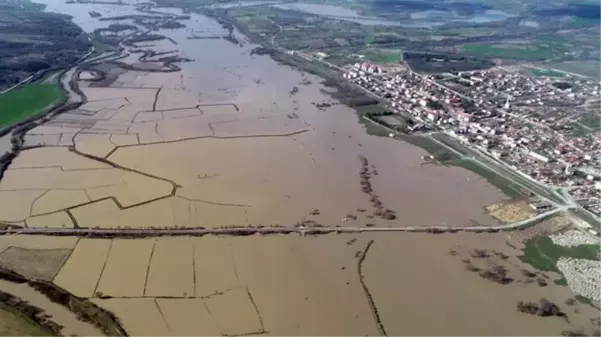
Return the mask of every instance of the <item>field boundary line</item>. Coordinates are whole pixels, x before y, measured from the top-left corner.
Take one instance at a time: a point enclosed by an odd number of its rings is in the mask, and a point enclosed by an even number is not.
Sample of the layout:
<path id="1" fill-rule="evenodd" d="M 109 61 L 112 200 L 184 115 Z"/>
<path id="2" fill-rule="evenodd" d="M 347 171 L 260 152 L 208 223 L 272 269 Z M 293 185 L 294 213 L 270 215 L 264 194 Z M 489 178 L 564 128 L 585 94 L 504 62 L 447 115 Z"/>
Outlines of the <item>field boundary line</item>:
<path id="1" fill-rule="evenodd" d="M 196 243 L 193 242 L 192 247 L 192 263 L 193 275 L 192 273 L 193 279 L 193 296 L 195 297 L 197 296 L 196 285 L 197 287 L 196 280 L 196 268 L 195 255 L 195 251 Z"/>
<path id="2" fill-rule="evenodd" d="M 111 239 L 110 242 L 109 247 L 107 251 L 105 260 L 103 266 L 96 282 L 96 284 L 91 297 L 93 298 L 96 296 L 97 290 L 104 272 L 109 259 L 113 244 L 114 240 L 115 239 Z"/>
<path id="3" fill-rule="evenodd" d="M 147 286 L 149 275 L 150 270 L 156 244 L 158 240 L 156 239 L 153 240 L 153 245 L 150 254 L 146 270 L 145 281 L 142 295 L 145 297 L 146 295 Z"/>
<path id="4" fill-rule="evenodd" d="M 70 258 L 81 239 L 81 237 L 78 237 L 75 244 L 71 250 L 70 251 L 67 257 L 63 262 L 51 279 L 50 281 L 53 283 L 57 276 L 63 268 L 67 262 Z"/>
<path id="5" fill-rule="evenodd" d="M 153 302 L 154 302 L 157 309 L 162 319 L 167 330 L 167 331 L 171 332 L 171 330 L 162 310 L 157 300 L 157 298 L 154 298 Z"/>

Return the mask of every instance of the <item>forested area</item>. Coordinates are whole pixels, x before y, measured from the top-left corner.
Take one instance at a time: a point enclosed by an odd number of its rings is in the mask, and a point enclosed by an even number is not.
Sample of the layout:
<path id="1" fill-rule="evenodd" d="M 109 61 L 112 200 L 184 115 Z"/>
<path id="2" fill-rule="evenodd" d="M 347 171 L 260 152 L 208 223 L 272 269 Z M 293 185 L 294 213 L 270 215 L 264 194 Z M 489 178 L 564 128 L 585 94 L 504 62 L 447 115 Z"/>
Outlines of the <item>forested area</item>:
<path id="1" fill-rule="evenodd" d="M 62 67 L 74 62 L 88 51 L 90 46 L 87 36 L 79 27 L 72 22 L 70 16 L 44 12 L 43 7 L 22 1 L 14 1 L 0 0 L 0 90 L 11 86 L 40 71 Z"/>

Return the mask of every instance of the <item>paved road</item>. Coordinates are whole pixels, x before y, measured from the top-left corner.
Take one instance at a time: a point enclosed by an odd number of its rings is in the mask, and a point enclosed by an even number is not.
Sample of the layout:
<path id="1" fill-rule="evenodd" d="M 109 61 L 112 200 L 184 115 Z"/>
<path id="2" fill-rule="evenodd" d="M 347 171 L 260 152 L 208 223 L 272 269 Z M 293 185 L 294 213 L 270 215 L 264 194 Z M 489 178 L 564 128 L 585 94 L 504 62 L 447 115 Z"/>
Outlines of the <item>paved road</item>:
<path id="1" fill-rule="evenodd" d="M 268 21 L 277 26 L 279 30 L 278 32 L 273 34 L 271 38 L 271 43 L 273 47 L 277 48 L 277 45 L 275 41 L 276 36 L 283 31 L 283 27 L 277 23 L 272 20 L 268 18 L 267 19 Z"/>
<path id="2" fill-rule="evenodd" d="M 210 234 L 219 235 L 248 235 L 257 233 L 262 234 L 280 234 L 297 233 L 302 235 L 309 234 L 323 234 L 335 232 L 341 233 L 376 232 L 452 232 L 457 231 L 474 232 L 497 231 L 508 231 L 526 227 L 537 221 L 567 209 L 566 205 L 516 223 L 493 226 L 444 226 L 440 225 L 424 226 L 390 227 L 338 227 L 334 226 L 316 227 L 265 227 L 259 228 L 255 227 L 227 228 L 165 228 L 161 229 L 145 228 L 138 229 L 106 228 L 16 228 L 0 230 L 0 235 L 16 234 L 27 235 L 85 236 L 105 236 L 109 237 L 130 236 L 198 236 Z"/>
<path id="3" fill-rule="evenodd" d="M 1 95 L 10 91 L 21 85 L 26 83 L 30 81 L 34 76 L 35 75 L 31 75 L 31 76 L 25 79 L 9 88 L 5 89 L 4 91 L 0 92 L 0 96 Z"/>

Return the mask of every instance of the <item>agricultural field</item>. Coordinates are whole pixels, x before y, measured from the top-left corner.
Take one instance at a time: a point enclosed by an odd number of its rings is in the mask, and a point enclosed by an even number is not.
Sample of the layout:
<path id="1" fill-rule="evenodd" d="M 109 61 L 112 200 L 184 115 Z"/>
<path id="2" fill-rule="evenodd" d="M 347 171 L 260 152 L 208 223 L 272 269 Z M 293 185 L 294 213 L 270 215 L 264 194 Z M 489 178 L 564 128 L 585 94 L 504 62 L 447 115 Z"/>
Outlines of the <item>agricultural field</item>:
<path id="1" fill-rule="evenodd" d="M 585 128 L 591 131 L 601 131 L 601 119 L 598 112 L 589 112 L 591 113 L 582 114 L 579 119 L 578 122 Z"/>
<path id="2" fill-rule="evenodd" d="M 562 303 L 572 295 L 569 289 L 551 284 L 546 287 L 524 282 L 520 269 L 525 267 L 517 257 L 521 251 L 512 249 L 505 243 L 508 238 L 503 232 L 484 236 L 459 232 L 452 236 L 411 233 L 399 235 L 365 234 L 359 235 L 329 235 L 313 237 L 276 236 L 219 237 L 213 236 L 146 239 L 81 239 L 56 279 L 69 291 L 88 294 L 92 277 L 78 278 L 72 272 L 84 258 L 93 258 L 93 274 L 104 289 L 90 296 L 93 303 L 114 313 L 131 335 L 239 335 L 268 333 L 277 334 L 292 333 L 307 335 L 320 334 L 337 335 L 378 334 L 381 328 L 389 334 L 416 334 L 420 331 L 428 334 L 459 333 L 468 327 L 480 335 L 491 329 L 506 334 L 517 333 L 548 334 L 574 327 L 589 330 L 588 318 L 594 316 L 596 309 L 582 304 L 577 307 L 581 315 L 570 315 L 570 321 L 546 319 L 545 324 L 536 323 L 540 319 L 515 311 L 516 301 L 546 297 L 568 310 Z M 471 258 L 476 266 L 503 263 L 515 281 L 509 284 L 499 285 L 466 270 L 462 259 Z M 106 279 L 115 279 L 114 262 L 118 259 L 127 260 L 124 264 L 136 271 L 131 273 L 121 269 L 121 282 L 131 285 L 118 291 L 106 289 Z M 494 255 L 481 261 L 468 256 L 475 247 L 507 255 L 504 260 L 493 260 Z M 106 268 L 99 274 L 95 255 L 103 257 L 111 246 Z M 445 322 L 444 326 L 424 324 L 434 314 Z M 477 323 L 467 323 L 459 318 L 466 314 L 479 318 Z M 414 290 L 423 286 L 429 289 L 428 296 Z M 407 317 L 412 312 L 413 320 L 400 322 L 398 316 Z M 465 312 L 458 316 L 455 308 L 462 304 Z M 422 268 L 432 262 L 444 268 Z M 175 260 L 185 262 L 175 266 L 167 266 Z M 79 279 L 88 286 L 82 287 L 75 282 Z M 512 319 L 516 324 L 506 325 L 506 319 Z M 129 248 L 126 255 L 122 249 L 126 244 Z M 439 298 L 445 298 L 444 306 L 440 304 Z M 377 320 L 372 312 L 377 307 Z M 71 276 L 71 282 L 63 281 Z"/>
<path id="3" fill-rule="evenodd" d="M 364 116 L 372 114 L 380 114 L 389 111 L 389 109 L 385 108 L 383 105 L 379 104 L 370 104 L 368 105 L 364 105 L 356 107 L 355 109 L 360 116 Z"/>
<path id="4" fill-rule="evenodd" d="M 108 240 L 102 240 L 80 239 L 73 251 L 72 256 L 63 266 L 53 281 L 57 285 L 69 290 L 73 294 L 80 297 L 93 297 L 100 276 L 103 271 L 107 257 L 112 245 L 112 241 Z M 83 270 L 87 271 L 84 273 L 80 272 Z"/>
<path id="5" fill-rule="evenodd" d="M 49 336 L 53 335 L 52 332 L 45 330 L 45 329 L 29 319 L 25 317 L 14 309 L 0 304 L 0 335 L 5 336 Z"/>
<path id="6" fill-rule="evenodd" d="M 517 45 L 501 45 L 479 44 L 475 44 L 473 45 L 466 45 L 461 50 L 465 53 L 481 56 L 501 58 L 514 59 L 530 61 L 536 61 L 553 59 L 561 55 L 567 51 L 563 48 L 556 48 L 547 46 L 535 45 L 515 46 Z"/>
<path id="7" fill-rule="evenodd" d="M 401 50 L 376 49 L 371 49 L 370 48 L 359 51 L 359 54 L 362 55 L 364 60 L 369 61 L 380 64 L 396 64 L 400 63 L 403 59 Z"/>
<path id="8" fill-rule="evenodd" d="M 240 286 L 237 270 L 234 259 L 231 241 L 230 239 L 218 237 L 207 237 L 201 241 L 194 242 L 194 270 L 195 294 L 198 296 L 204 296 L 209 295 L 217 291 L 225 291 Z"/>
<path id="9" fill-rule="evenodd" d="M 92 40 L 92 42 L 94 49 L 94 53 L 90 54 L 90 58 L 100 55 L 105 52 L 110 51 L 114 49 L 114 47 L 105 43 L 96 40 Z"/>
<path id="10" fill-rule="evenodd" d="M 115 297 L 140 297 L 145 295 L 149 264 L 157 241 L 153 239 L 146 239 L 144 240 L 113 240 L 110 252 L 107 258 L 96 289 L 95 296 L 99 292 L 104 295 Z"/>
<path id="11" fill-rule="evenodd" d="M 539 77 L 565 77 L 566 75 L 565 73 L 551 69 L 531 68 L 526 67 L 531 75 Z"/>
<path id="12" fill-rule="evenodd" d="M 595 126 L 589 127 L 580 122 L 573 122 L 575 123 L 566 124 L 572 129 L 565 131 L 565 135 L 569 137 L 582 138 L 588 138 L 592 137 L 592 133 L 601 129 L 601 126 Z"/>
<path id="13" fill-rule="evenodd" d="M 427 151 L 431 155 L 433 156 L 435 160 L 445 165 L 448 162 L 460 160 L 460 156 L 455 153 L 444 146 L 438 143 L 429 137 L 425 136 L 415 135 L 417 136 L 409 135 L 405 135 L 401 136 L 402 140 L 411 144 L 419 147 Z"/>
<path id="14" fill-rule="evenodd" d="M 399 235 L 364 233 L 360 235 L 335 234 L 304 237 L 293 235 L 226 237 L 220 236 L 190 237 L 165 237 L 153 239 L 81 239 L 73 244 L 60 237 L 52 245 L 44 237 L 28 237 L 29 242 L 15 240 L 13 236 L 0 237 L 0 242 L 20 249 L 34 245 L 42 247 L 66 247 L 74 250 L 53 281 L 70 292 L 78 294 L 116 315 L 130 335 L 217 335 L 280 334 L 375 335 L 384 330 L 387 334 L 436 334 L 466 331 L 482 334 L 492 330 L 502 333 L 550 334 L 569 329 L 593 330 L 588 320 L 598 315 L 598 310 L 584 303 L 573 305 L 580 313 L 576 316 L 565 303 L 574 295 L 568 288 L 551 283 L 544 287 L 527 280 L 530 274 L 522 272 L 531 262 L 554 278 L 556 270 L 537 263 L 540 250 L 553 260 L 568 253 L 575 257 L 590 257 L 599 252 L 578 247 L 551 252 L 546 241 L 538 238 L 535 252 L 528 241 L 524 253 L 506 242 L 514 237 L 506 233 L 435 235 L 424 233 L 406 233 Z M 542 318 L 521 313 L 514 309 L 519 300 L 536 300 L 544 297 L 557 304 L 569 314 L 570 320 Z M 503 286 L 465 269 L 466 258 L 476 268 L 502 264 L 511 280 Z M 69 331 L 85 331 L 85 325 L 78 326 L 63 315 L 56 315 Z M 426 324 L 431 315 L 441 318 L 443 325 Z M 478 318 L 477 323 L 460 320 L 465 314 Z M 117 279 L 128 286 L 109 288 Z M 475 258 L 474 250 L 489 251 Z M 116 268 L 116 261 L 123 261 L 124 268 Z M 94 293 L 92 285 L 97 283 L 100 289 Z M 435 263 L 440 268 L 422 268 Z M 463 306 L 463 312 L 457 313 L 456 306 Z M 414 290 L 428 288 L 427 294 Z M 90 269 L 81 263 L 90 260 Z M 506 319 L 510 319 L 516 324 L 506 325 Z M 402 317 L 415 317 L 410 320 L 398 320 Z M 7 281 L 1 281 L 0 286 L 3 290 Z M 20 284 L 10 290 L 18 292 Z"/>
<path id="15" fill-rule="evenodd" d="M 161 297 L 190 297 L 195 295 L 194 254 L 194 246 L 191 241 L 184 238 L 166 238 L 157 241 L 151 256 L 145 288 L 144 296 Z"/>
<path id="16" fill-rule="evenodd" d="M 70 253 L 70 249 L 47 249 L 41 250 L 16 247 L 9 247 L 0 254 L 0 266 L 14 271 L 26 277 L 49 281 L 53 279 L 57 272 L 62 266 L 68 258 Z"/>
<path id="17" fill-rule="evenodd" d="M 378 48 L 368 48 L 361 49 L 359 48 L 350 49 L 340 48 L 336 49 L 323 60 L 341 66 L 357 62 L 370 62 L 388 65 L 399 65 L 403 60 L 402 50 L 398 49 Z"/>
<path id="18" fill-rule="evenodd" d="M 552 63 L 547 66 L 565 71 L 570 72 L 597 79 L 601 79 L 601 71 L 600 62 L 597 60 L 592 60 L 588 61 L 568 61 L 557 63 Z"/>
<path id="19" fill-rule="evenodd" d="M 28 84 L 0 95 L 0 127 L 9 126 L 20 121 L 38 114 L 52 106 L 58 104 L 66 98 L 57 84 L 41 84 L 35 83 L 33 84 Z"/>
<path id="20" fill-rule="evenodd" d="M 53 237 L 39 236 L 32 240 L 31 237 L 23 236 L 0 236 L 0 252 L 4 252 L 11 247 L 16 247 L 24 249 L 29 249 L 33 250 L 38 249 L 48 249 L 52 250 L 57 249 L 66 249 L 70 250 L 74 248 L 79 240 L 77 237 Z"/>

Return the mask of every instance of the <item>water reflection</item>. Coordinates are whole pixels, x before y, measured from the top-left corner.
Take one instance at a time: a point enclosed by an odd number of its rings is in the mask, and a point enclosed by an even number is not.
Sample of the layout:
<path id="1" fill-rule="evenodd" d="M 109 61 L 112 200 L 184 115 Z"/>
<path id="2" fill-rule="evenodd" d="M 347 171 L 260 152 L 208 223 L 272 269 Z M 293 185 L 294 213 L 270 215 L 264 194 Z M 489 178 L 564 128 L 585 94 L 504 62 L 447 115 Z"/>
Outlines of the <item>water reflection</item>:
<path id="1" fill-rule="evenodd" d="M 368 25 L 398 26 L 402 24 L 399 22 L 383 19 L 376 17 L 364 16 L 358 13 L 357 11 L 339 6 L 319 4 L 297 3 L 274 5 L 274 7 L 287 10 L 294 10 L 317 15 Z"/>

